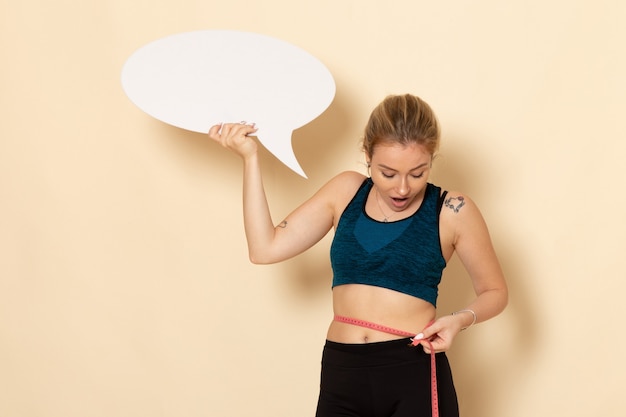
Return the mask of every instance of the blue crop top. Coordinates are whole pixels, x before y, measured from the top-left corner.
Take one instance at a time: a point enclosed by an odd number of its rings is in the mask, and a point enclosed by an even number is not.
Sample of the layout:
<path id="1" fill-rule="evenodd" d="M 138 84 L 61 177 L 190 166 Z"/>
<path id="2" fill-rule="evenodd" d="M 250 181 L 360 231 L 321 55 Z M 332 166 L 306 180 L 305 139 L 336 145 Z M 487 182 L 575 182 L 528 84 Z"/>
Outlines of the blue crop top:
<path id="1" fill-rule="evenodd" d="M 440 197 L 441 189 L 433 184 L 428 183 L 422 204 L 412 216 L 398 221 L 385 223 L 370 218 L 365 211 L 365 204 L 373 183 L 370 178 L 366 178 L 355 195 L 342 214 L 335 232 L 330 251 L 333 279 L 332 287 L 347 284 L 363 284 L 386 288 L 414 296 L 436 305 L 439 284 L 446 264 L 441 248 L 439 230 L 439 214 L 445 193 Z"/>

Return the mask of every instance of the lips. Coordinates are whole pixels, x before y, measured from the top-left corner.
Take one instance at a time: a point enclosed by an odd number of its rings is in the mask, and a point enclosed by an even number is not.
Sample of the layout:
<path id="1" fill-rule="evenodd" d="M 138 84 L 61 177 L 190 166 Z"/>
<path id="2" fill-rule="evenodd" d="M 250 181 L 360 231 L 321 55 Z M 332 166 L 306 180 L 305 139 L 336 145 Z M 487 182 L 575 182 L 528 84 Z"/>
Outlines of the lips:
<path id="1" fill-rule="evenodd" d="M 407 204 L 409 201 L 409 199 L 407 198 L 391 198 L 391 200 L 395 208 L 400 209 L 404 208 Z"/>

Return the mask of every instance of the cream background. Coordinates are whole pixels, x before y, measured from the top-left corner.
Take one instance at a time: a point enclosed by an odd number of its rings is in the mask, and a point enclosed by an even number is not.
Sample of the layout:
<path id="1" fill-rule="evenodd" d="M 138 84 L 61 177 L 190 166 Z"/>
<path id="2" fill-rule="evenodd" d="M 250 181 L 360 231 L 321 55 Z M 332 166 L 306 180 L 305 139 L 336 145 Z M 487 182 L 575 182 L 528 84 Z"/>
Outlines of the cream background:
<path id="1" fill-rule="evenodd" d="M 247 30 L 281 38 L 307 50 L 327 65 L 337 81 L 337 97 L 325 114 L 294 133 L 295 152 L 310 179 L 302 179 L 264 152 L 267 192 L 277 221 L 337 171 L 363 168 L 358 140 L 369 110 L 388 93 L 413 92 L 430 102 L 443 124 L 443 144 L 432 181 L 473 196 L 487 219 L 511 289 L 510 305 L 502 315 L 461 335 L 450 353 L 463 417 L 623 416 L 625 374 L 623 320 L 625 313 L 623 252 L 626 240 L 624 179 L 625 129 L 621 114 L 626 96 L 625 5 L 619 1 L 425 1 L 320 0 L 316 1 L 56 0 L 0 0 L 0 417 L 312 416 L 316 404 L 321 346 L 331 314 L 327 253 L 330 236 L 309 252 L 280 265 L 255 266 L 248 263 L 241 221 L 240 161 L 197 134 L 175 129 L 146 116 L 126 99 L 118 82 L 123 61 L 137 48 L 163 36 L 198 29 Z M 455 260 L 446 271 L 439 304 L 442 314 L 462 307 L 472 295 L 466 276 Z"/>

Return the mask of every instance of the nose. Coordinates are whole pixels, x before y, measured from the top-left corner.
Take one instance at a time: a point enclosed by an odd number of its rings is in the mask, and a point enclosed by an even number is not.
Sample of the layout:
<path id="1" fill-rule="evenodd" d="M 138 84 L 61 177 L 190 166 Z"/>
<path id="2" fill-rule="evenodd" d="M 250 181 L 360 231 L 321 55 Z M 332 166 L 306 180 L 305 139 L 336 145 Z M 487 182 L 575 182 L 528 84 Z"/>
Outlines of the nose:
<path id="1" fill-rule="evenodd" d="M 398 184 L 397 191 L 399 195 L 404 196 L 409 194 L 410 192 L 410 188 L 409 183 L 407 178 L 400 178 L 400 183 Z"/>

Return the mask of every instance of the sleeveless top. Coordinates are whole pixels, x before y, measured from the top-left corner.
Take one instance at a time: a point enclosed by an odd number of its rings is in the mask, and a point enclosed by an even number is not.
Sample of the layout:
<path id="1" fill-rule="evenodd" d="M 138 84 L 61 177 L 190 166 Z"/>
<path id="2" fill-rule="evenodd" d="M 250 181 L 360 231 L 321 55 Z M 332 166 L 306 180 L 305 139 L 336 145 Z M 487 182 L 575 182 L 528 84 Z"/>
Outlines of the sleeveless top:
<path id="1" fill-rule="evenodd" d="M 332 287 L 347 284 L 363 284 L 381 287 L 401 292 L 424 300 L 436 306 L 438 287 L 446 263 L 442 254 L 439 231 L 439 215 L 445 193 L 440 197 L 441 188 L 428 182 L 422 203 L 416 212 L 410 217 L 392 222 L 378 222 L 365 213 L 365 204 L 373 183 L 371 178 L 366 178 L 342 214 L 333 238 L 330 253 L 333 276 Z"/>

